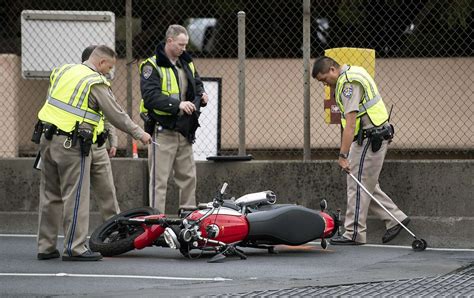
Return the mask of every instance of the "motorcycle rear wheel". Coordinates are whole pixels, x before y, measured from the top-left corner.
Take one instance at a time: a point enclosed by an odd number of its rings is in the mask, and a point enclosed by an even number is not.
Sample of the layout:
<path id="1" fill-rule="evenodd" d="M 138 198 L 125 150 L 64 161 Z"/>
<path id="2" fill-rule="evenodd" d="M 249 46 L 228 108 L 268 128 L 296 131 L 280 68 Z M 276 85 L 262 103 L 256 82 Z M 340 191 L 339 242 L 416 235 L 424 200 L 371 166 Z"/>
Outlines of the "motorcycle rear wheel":
<path id="1" fill-rule="evenodd" d="M 144 230 L 141 226 L 127 225 L 123 225 L 115 222 L 119 218 L 131 218 L 156 214 L 160 214 L 159 210 L 149 207 L 141 207 L 125 211 L 112 217 L 98 227 L 92 234 L 89 240 L 89 246 L 92 251 L 99 252 L 106 257 L 118 255 L 130 251 L 134 249 L 134 241 Z"/>

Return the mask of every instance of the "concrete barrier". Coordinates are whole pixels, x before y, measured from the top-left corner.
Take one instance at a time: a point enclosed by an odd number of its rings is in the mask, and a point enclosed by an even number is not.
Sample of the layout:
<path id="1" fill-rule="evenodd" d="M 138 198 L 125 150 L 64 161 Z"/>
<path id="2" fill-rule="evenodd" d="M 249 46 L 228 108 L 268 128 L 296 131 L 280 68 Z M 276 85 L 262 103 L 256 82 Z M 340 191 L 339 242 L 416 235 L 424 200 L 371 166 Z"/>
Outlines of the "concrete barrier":
<path id="1" fill-rule="evenodd" d="M 384 190 L 412 220 L 409 227 L 416 235 L 425 239 L 433 247 L 474 248 L 474 213 L 474 160 L 430 160 L 396 161 L 386 161 L 380 177 L 380 184 Z M 270 189 L 276 192 L 278 203 L 294 203 L 318 210 L 320 199 L 326 199 L 332 209 L 341 208 L 345 213 L 345 184 L 346 178 L 335 161 L 253 161 L 249 162 L 197 162 L 198 181 L 197 196 L 198 202 L 209 202 L 224 181 L 229 183 L 228 194 L 237 197 L 247 193 Z M 32 169 L 33 158 L 22 158 L 20 159 L 0 159 L 0 233 L 36 233 L 39 190 L 39 172 Z M 112 164 L 119 203 L 122 210 L 147 205 L 148 175 L 146 159 L 117 158 L 112 160 Z M 384 230 L 383 223 L 369 216 L 368 227 L 368 242 L 373 243 L 380 243 Z M 176 186 L 170 180 L 166 212 L 170 214 L 176 214 L 178 192 Z M 91 231 L 100 222 L 93 192 L 91 195 Z M 411 244 L 413 238 L 405 231 L 392 242 L 396 244 Z"/>

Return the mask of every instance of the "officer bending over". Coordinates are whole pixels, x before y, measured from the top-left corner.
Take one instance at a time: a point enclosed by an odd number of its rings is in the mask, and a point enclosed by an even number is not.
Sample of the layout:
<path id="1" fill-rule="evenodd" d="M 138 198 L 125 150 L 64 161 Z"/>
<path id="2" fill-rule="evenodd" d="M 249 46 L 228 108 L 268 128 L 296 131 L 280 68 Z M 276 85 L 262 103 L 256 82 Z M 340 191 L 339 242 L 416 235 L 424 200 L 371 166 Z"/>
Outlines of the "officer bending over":
<path id="1" fill-rule="evenodd" d="M 61 255 L 56 247 L 61 218 L 65 234 L 62 261 L 94 261 L 102 259 L 100 253 L 90 251 L 86 244 L 89 221 L 90 181 L 90 169 L 91 165 L 90 148 L 97 140 L 97 130 L 101 117 L 105 116 L 114 126 L 146 144 L 150 142 L 151 136 L 136 125 L 117 103 L 105 75 L 111 71 L 116 62 L 117 55 L 111 48 L 102 45 L 95 48 L 89 59 L 83 64 L 68 64 L 55 68 L 50 75 L 50 83 L 46 102 L 38 114 L 39 121 L 35 128 L 34 141 L 40 142 L 40 153 L 42 158 L 41 169 L 38 244 L 38 253 L 37 258 L 41 260 L 57 258 Z"/>

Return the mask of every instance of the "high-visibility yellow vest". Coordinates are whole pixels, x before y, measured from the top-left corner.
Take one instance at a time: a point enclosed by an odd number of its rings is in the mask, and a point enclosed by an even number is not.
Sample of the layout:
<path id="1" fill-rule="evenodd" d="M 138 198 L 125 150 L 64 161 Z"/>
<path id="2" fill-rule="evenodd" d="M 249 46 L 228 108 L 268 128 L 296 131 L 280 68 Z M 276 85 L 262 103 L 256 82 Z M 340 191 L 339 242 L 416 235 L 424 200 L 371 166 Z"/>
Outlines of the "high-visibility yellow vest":
<path id="1" fill-rule="evenodd" d="M 66 132 L 73 132 L 77 120 L 80 124 L 84 122 L 94 125 L 94 140 L 96 139 L 97 129 L 103 113 L 94 111 L 88 107 L 88 100 L 92 86 L 96 84 L 104 84 L 110 87 L 110 84 L 104 76 L 94 71 L 85 65 L 79 64 L 67 64 L 53 70 L 50 77 L 50 84 L 48 92 L 48 97 L 44 105 L 38 114 L 38 118 L 43 121 L 53 124 L 60 129 Z"/>
<path id="2" fill-rule="evenodd" d="M 355 134 L 356 136 L 360 128 L 360 118 L 367 113 L 371 121 L 375 126 L 379 126 L 388 120 L 388 113 L 380 95 L 377 87 L 373 79 L 364 68 L 357 66 L 349 66 L 349 69 L 342 73 L 337 80 L 335 91 L 335 98 L 341 113 L 341 123 L 344 129 L 346 125 L 346 120 L 344 116 L 344 108 L 342 100 L 344 84 L 353 82 L 357 82 L 361 84 L 364 90 L 363 98 L 359 106 L 359 112 L 357 113 Z"/>
<path id="3" fill-rule="evenodd" d="M 104 132 L 105 128 L 105 120 L 103 116 L 102 115 L 101 119 L 100 119 L 96 129 L 97 133 L 97 135 L 102 134 L 100 133 Z"/>
<path id="4" fill-rule="evenodd" d="M 161 90 L 164 95 L 177 99 L 181 98 L 180 97 L 180 92 L 178 83 L 178 79 L 175 74 L 172 68 L 168 67 L 159 67 L 156 62 L 156 55 L 155 55 L 145 60 L 140 64 L 139 69 L 140 74 L 142 73 L 142 69 L 144 65 L 148 62 L 157 70 L 162 82 Z M 162 115 L 167 116 L 171 115 L 171 113 L 163 111 L 156 109 L 152 110 L 158 115 Z M 140 106 L 140 113 L 144 112 L 145 113 L 149 112 L 144 105 L 144 101 L 145 100 L 141 99 Z M 193 78 L 195 75 L 195 70 L 194 63 L 190 62 L 188 65 L 192 72 Z"/>

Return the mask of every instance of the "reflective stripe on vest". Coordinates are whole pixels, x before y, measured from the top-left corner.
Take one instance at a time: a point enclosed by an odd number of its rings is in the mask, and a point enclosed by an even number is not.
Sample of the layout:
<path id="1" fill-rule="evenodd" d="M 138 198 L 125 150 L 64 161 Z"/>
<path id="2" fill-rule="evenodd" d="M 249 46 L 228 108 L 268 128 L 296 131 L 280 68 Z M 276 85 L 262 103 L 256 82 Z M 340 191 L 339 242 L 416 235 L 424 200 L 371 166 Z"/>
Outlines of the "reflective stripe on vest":
<path id="1" fill-rule="evenodd" d="M 346 126 L 346 122 L 344 114 L 344 108 L 342 100 L 344 84 L 354 82 L 354 81 L 360 83 L 364 90 L 362 101 L 359 105 L 359 109 L 356 120 L 356 128 L 354 133 L 356 136 L 360 128 L 360 117 L 367 114 L 374 125 L 379 126 L 388 120 L 388 115 L 387 111 L 377 87 L 373 79 L 364 68 L 356 66 L 350 66 L 349 69 L 342 73 L 337 80 L 335 94 L 336 101 L 341 112 L 341 123 L 344 128 Z"/>
<path id="2" fill-rule="evenodd" d="M 139 69 L 140 75 L 142 72 L 142 68 L 148 61 L 156 69 L 162 81 L 161 92 L 165 95 L 175 99 L 180 99 L 180 92 L 179 88 L 178 81 L 172 68 L 168 67 L 159 67 L 156 62 L 156 55 L 143 61 L 140 65 Z M 172 115 L 171 113 L 155 109 L 153 111 L 158 115 L 165 115 L 167 116 Z M 147 113 L 148 111 L 144 106 L 144 102 L 141 98 L 140 109 L 140 113 Z M 192 72 L 193 78 L 195 75 L 195 68 L 193 62 L 189 62 L 188 65 Z"/>
<path id="3" fill-rule="evenodd" d="M 96 130 L 97 131 L 97 135 L 100 135 L 103 131 L 104 133 L 105 127 L 105 120 L 103 116 L 102 116 L 98 123 Z"/>
<path id="4" fill-rule="evenodd" d="M 79 108 L 71 106 L 59 100 L 49 97 L 47 101 L 47 103 L 57 108 L 68 112 L 77 116 L 82 117 L 93 122 L 97 122 L 97 126 L 101 118 L 101 115 L 94 112 L 85 111 Z"/>
<path id="5" fill-rule="evenodd" d="M 103 84 L 110 86 L 106 78 L 83 64 L 74 64 L 72 65 L 65 65 L 54 70 L 50 78 L 50 87 L 48 91 L 48 97 L 44 105 L 38 114 L 39 119 L 53 124 L 65 132 L 70 132 L 74 129 L 76 121 L 80 123 L 85 122 L 97 127 L 102 116 L 102 112 L 96 112 L 88 107 L 88 101 L 90 92 L 93 85 L 98 84 Z"/>

